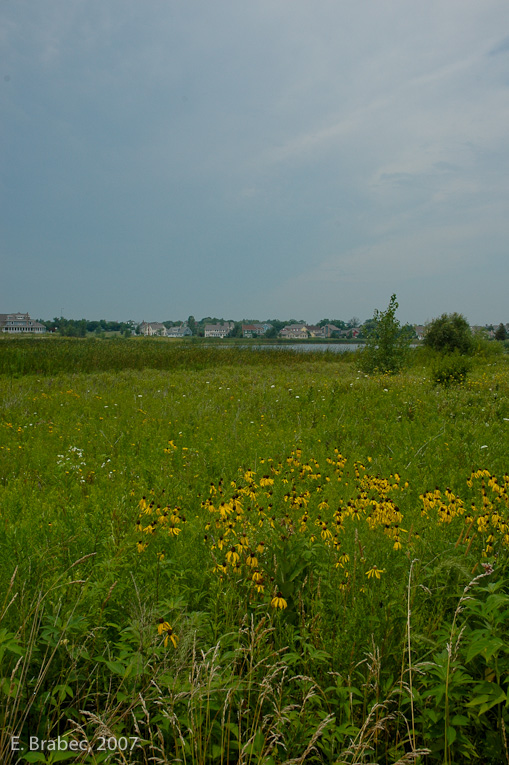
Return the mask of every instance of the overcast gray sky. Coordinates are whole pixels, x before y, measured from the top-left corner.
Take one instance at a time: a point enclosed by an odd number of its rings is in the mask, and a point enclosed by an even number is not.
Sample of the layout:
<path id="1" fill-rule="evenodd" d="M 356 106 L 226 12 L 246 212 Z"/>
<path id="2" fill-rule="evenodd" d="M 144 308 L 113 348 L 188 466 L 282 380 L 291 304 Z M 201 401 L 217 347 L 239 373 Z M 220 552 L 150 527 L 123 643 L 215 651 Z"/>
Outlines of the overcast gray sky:
<path id="1" fill-rule="evenodd" d="M 387 306 L 392 292 L 398 294 L 400 320 L 419 324 L 444 312 L 459 311 L 473 323 L 509 321 L 509 98 L 509 3 L 501 0 L 142 0 L 0 0 L 0 131 L 2 146 L 0 185 L 0 312 L 27 311 L 36 319 L 56 316 L 157 321 L 211 315 L 227 318 L 365 319 Z"/>

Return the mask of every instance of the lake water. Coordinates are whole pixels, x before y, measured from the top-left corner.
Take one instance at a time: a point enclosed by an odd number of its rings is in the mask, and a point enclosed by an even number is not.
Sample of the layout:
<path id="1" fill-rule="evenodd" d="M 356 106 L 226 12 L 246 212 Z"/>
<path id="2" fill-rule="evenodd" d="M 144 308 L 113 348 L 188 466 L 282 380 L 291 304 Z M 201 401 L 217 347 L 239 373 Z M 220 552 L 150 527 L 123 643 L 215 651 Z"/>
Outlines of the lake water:
<path id="1" fill-rule="evenodd" d="M 231 345 L 229 344 L 222 345 L 218 344 L 213 344 L 215 348 L 221 347 L 228 348 L 248 348 L 254 350 L 287 350 L 303 352 L 324 352 L 328 351 L 334 353 L 351 352 L 363 347 L 363 344 L 338 344 L 316 343 L 309 343 L 300 342 L 293 344 L 288 343 L 282 344 L 261 344 L 251 343 Z"/>
<path id="2" fill-rule="evenodd" d="M 258 350 L 261 349 L 268 350 L 272 349 L 283 350 L 289 350 L 303 352 L 317 352 L 346 353 L 355 351 L 364 348 L 364 343 L 339 344 L 315 343 L 309 343 L 299 342 L 294 344 L 241 345 L 236 347 L 250 348 Z M 418 344 L 411 344 L 409 348 L 417 348 Z"/>
<path id="3" fill-rule="evenodd" d="M 324 352 L 327 351 L 335 353 L 351 352 L 363 347 L 363 344 L 348 344 L 308 343 L 298 342 L 300 343 L 293 344 L 258 346 L 266 348 L 287 349 L 306 352 L 320 351 Z"/>
<path id="4" fill-rule="evenodd" d="M 355 351 L 364 347 L 363 343 L 340 344 L 316 343 L 308 343 L 300 342 L 293 344 L 240 344 L 232 345 L 228 344 L 222 345 L 218 343 L 207 347 L 223 348 L 249 348 L 253 350 L 289 350 L 301 352 L 319 352 L 346 353 Z M 416 344 L 411 344 L 411 349 L 419 346 Z"/>

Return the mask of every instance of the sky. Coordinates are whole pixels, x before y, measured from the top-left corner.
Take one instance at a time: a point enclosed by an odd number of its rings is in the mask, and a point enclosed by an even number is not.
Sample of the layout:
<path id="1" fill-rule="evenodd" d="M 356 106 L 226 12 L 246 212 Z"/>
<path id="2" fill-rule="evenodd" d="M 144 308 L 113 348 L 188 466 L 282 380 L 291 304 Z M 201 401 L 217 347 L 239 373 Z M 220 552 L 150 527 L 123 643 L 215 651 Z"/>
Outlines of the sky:
<path id="1" fill-rule="evenodd" d="M 162 321 L 213 316 L 226 319 L 368 319 L 397 294 L 399 320 L 420 325 L 445 312 L 462 312 L 472 324 L 509 322 L 509 4 L 503 0 L 180 0 L 0 0 L 0 312 L 27 311 L 32 317 Z"/>

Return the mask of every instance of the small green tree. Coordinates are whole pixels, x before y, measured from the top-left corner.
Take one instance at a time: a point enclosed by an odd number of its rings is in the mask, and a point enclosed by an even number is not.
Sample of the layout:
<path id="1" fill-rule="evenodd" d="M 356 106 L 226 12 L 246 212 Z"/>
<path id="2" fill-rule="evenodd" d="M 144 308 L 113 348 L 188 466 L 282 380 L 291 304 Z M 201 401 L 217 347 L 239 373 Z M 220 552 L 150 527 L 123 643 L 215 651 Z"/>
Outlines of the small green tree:
<path id="1" fill-rule="evenodd" d="M 191 314 L 188 318 L 187 323 L 188 326 L 191 331 L 193 336 L 197 334 L 197 323 L 194 316 Z"/>
<path id="2" fill-rule="evenodd" d="M 425 346 L 441 353 L 458 353 L 463 355 L 467 355 L 473 353 L 473 339 L 470 327 L 466 319 L 463 315 L 456 313 L 448 314 L 444 313 L 439 317 L 432 320 L 427 326 L 423 343 Z"/>
<path id="3" fill-rule="evenodd" d="M 495 335 L 494 336 L 497 341 L 505 341 L 507 338 L 507 331 L 505 325 L 502 323 L 500 323 L 495 331 Z"/>
<path id="4" fill-rule="evenodd" d="M 362 355 L 362 367 L 366 372 L 395 373 L 401 369 L 406 359 L 410 342 L 410 338 L 406 330 L 402 330 L 400 324 L 395 315 L 398 307 L 398 303 L 395 294 L 393 294 L 385 311 L 375 310 L 372 322 L 367 334 L 367 340 Z"/>
<path id="5" fill-rule="evenodd" d="M 234 325 L 233 329 L 229 331 L 228 337 L 234 338 L 238 338 L 242 337 L 242 322 L 235 322 Z"/>

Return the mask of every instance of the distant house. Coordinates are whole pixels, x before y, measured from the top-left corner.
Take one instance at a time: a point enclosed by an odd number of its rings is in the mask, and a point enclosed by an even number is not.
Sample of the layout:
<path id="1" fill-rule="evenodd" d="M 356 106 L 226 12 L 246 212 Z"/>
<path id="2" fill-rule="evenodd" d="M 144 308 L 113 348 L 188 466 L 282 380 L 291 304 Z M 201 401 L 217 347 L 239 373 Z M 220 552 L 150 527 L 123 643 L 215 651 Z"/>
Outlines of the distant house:
<path id="1" fill-rule="evenodd" d="M 266 331 L 272 327 L 269 323 L 257 324 L 242 324 L 242 336 L 245 338 L 250 338 L 258 336 L 264 335 Z"/>
<path id="2" fill-rule="evenodd" d="M 341 330 L 333 324 L 328 324 L 323 326 L 311 325 L 306 325 L 307 332 L 309 337 L 318 338 L 330 338 L 333 332 L 340 334 Z"/>
<path id="3" fill-rule="evenodd" d="M 284 327 L 280 332 L 280 337 L 290 339 L 303 339 L 308 337 L 308 332 L 306 324 L 292 324 Z"/>
<path id="4" fill-rule="evenodd" d="M 166 329 L 166 336 L 173 338 L 179 338 L 188 336 L 192 336 L 192 332 L 186 324 L 180 326 L 174 326 Z"/>
<path id="5" fill-rule="evenodd" d="M 46 332 L 46 327 L 40 323 L 31 319 L 28 313 L 12 313 L 10 314 L 0 314 L 0 331 L 5 333 L 20 334 L 42 334 Z"/>
<path id="6" fill-rule="evenodd" d="M 139 332 L 145 336 L 167 336 L 167 332 L 166 328 L 162 323 L 156 322 L 152 322 L 148 323 L 144 321 L 139 325 Z"/>
<path id="7" fill-rule="evenodd" d="M 333 333 L 338 333 L 339 336 L 341 332 L 341 330 L 336 325 L 330 324 L 326 324 L 321 328 L 323 334 L 321 335 L 325 338 L 329 338 L 331 337 Z"/>
<path id="8" fill-rule="evenodd" d="M 204 330 L 204 336 L 211 338 L 215 337 L 218 338 L 223 338 L 227 336 L 233 329 L 235 325 L 234 322 L 225 322 L 218 324 L 206 324 Z"/>
<path id="9" fill-rule="evenodd" d="M 342 329 L 335 331 L 339 331 L 339 335 L 341 338 L 352 339 L 356 339 L 362 331 L 362 327 L 350 327 Z"/>

